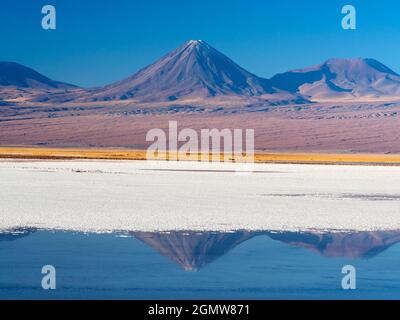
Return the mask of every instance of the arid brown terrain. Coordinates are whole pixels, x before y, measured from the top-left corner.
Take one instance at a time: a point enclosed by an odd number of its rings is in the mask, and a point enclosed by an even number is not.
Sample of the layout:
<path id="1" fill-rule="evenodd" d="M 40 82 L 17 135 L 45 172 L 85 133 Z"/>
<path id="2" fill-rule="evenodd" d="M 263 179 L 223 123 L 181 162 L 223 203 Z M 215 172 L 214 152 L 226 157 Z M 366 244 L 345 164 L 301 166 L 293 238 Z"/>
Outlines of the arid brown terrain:
<path id="1" fill-rule="evenodd" d="M 255 129 L 255 146 L 257 151 L 290 152 L 368 153 L 400 153 L 400 103 L 365 103 L 332 103 L 285 106 L 259 106 L 201 107 L 180 105 L 160 106 L 149 108 L 141 108 L 140 106 L 112 105 L 95 106 L 73 105 L 25 107 L 1 106 L 0 119 L 0 145 L 5 146 L 85 147 L 145 149 L 151 144 L 145 140 L 147 131 L 153 128 L 168 129 L 168 122 L 175 119 L 178 123 L 178 129 L 191 128 L 198 130 L 205 128 L 232 128 Z"/>

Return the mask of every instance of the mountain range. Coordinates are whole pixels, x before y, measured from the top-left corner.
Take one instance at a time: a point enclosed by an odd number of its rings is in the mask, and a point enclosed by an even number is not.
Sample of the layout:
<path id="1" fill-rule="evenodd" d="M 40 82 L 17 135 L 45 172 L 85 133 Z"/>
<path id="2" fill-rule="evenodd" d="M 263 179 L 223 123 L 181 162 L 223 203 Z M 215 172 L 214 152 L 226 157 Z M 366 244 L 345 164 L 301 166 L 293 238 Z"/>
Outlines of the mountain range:
<path id="1" fill-rule="evenodd" d="M 259 77 L 247 71 L 202 40 L 190 40 L 149 66 L 145 67 L 126 79 L 99 88 L 85 89 L 69 84 L 52 80 L 29 68 L 13 62 L 0 62 L 0 99 L 6 102 L 18 100 L 54 103 L 77 102 L 123 101 L 142 102 L 171 102 L 192 100 L 223 99 L 235 98 L 249 101 L 280 102 L 284 104 L 295 104 L 311 102 L 346 100 L 384 100 L 400 98 L 400 75 L 381 63 L 373 59 L 331 59 L 312 67 L 290 71 L 276 75 L 269 79 Z"/>
<path id="2" fill-rule="evenodd" d="M 305 97 L 314 101 L 335 100 L 343 98 L 348 99 L 366 98 L 372 99 L 382 97 L 389 97 L 400 96 L 400 76 L 392 70 L 376 60 L 372 59 L 359 59 L 330 59 L 321 64 L 312 67 L 299 70 L 295 70 L 280 74 L 274 76 L 271 80 L 274 86 L 292 93 L 299 93 Z"/>

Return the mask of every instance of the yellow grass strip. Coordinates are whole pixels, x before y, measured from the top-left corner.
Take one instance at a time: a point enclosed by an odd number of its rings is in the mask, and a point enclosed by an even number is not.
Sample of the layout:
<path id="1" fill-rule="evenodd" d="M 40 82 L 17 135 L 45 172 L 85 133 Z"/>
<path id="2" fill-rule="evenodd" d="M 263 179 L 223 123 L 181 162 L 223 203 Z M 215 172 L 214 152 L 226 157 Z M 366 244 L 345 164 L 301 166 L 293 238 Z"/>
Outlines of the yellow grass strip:
<path id="1" fill-rule="evenodd" d="M 90 159 L 119 160 L 146 160 L 146 150 L 106 149 L 89 149 L 67 148 L 46 148 L 24 147 L 0 147 L 0 158 L 7 159 L 34 159 L 57 160 Z M 255 163 L 292 163 L 327 164 L 351 164 L 386 165 L 400 165 L 400 154 L 332 154 L 310 153 L 255 153 Z M 165 157 L 169 159 L 170 155 L 166 153 Z M 221 161 L 225 156 L 221 155 Z M 231 160 L 236 161 L 234 157 Z M 197 157 L 200 158 L 200 153 Z"/>

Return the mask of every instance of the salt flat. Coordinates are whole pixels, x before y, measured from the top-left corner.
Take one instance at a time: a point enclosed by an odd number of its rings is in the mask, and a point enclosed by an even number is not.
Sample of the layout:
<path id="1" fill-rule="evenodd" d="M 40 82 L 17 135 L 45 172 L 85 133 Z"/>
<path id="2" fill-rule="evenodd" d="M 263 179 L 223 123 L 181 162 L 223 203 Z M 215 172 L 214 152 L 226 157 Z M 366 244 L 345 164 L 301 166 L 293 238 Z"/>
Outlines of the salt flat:
<path id="1" fill-rule="evenodd" d="M 235 173 L 236 164 L 216 164 L 181 162 L 176 163 L 141 161 L 17 161 L 0 161 L 0 230 L 19 228 L 38 228 L 101 232 L 120 231 L 214 230 L 221 231 L 244 229 L 251 230 L 286 230 L 290 231 L 307 230 L 359 231 L 400 229 L 400 167 L 376 166 L 265 164 L 255 164 L 253 173 L 241 176 Z"/>

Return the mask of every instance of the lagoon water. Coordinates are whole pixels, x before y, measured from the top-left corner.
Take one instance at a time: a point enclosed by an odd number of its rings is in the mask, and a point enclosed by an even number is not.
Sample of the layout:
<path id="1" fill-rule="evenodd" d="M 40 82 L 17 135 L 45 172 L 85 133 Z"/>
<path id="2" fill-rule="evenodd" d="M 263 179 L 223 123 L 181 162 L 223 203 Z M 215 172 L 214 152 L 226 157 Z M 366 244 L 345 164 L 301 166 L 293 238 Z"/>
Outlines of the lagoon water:
<path id="1" fill-rule="evenodd" d="M 278 299 L 282 298 L 321 299 L 341 298 L 346 299 L 366 298 L 381 299 L 400 298 L 400 239 L 400 231 L 322 234 L 287 232 L 249 232 L 241 231 L 228 233 L 208 232 L 139 233 L 119 234 L 88 234 L 57 231 L 20 230 L 16 233 L 4 233 L 0 235 L 0 299 L 89 299 L 119 298 L 126 299 L 250 299 Z M 41 267 L 49 264 L 55 266 L 57 273 L 57 289 L 45 291 L 41 286 Z M 352 264 L 357 270 L 356 290 L 342 290 L 342 266 Z"/>

